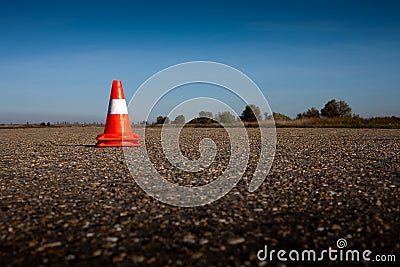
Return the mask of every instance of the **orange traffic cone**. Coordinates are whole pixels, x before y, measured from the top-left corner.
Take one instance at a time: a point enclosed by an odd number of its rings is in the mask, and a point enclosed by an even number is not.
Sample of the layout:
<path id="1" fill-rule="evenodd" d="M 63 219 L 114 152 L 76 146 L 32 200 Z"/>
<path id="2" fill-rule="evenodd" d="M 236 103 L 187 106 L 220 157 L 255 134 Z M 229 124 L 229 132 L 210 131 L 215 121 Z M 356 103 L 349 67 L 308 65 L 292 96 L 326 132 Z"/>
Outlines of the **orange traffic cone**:
<path id="1" fill-rule="evenodd" d="M 119 80 L 114 80 L 112 84 L 112 88 L 110 96 L 108 111 L 105 128 L 103 134 L 99 134 L 96 139 L 98 140 L 96 146 L 99 147 L 126 146 L 142 146 L 139 142 L 140 138 L 139 135 L 133 133 L 131 127 L 126 103 L 121 81 Z"/>

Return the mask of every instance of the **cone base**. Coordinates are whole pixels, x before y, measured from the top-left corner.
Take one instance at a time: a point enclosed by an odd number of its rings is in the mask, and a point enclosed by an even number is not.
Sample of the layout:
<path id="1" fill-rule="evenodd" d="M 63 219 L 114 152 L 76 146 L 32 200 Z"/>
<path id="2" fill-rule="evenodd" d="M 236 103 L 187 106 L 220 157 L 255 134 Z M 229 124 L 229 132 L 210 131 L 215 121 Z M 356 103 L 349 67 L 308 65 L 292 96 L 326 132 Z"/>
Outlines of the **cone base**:
<path id="1" fill-rule="evenodd" d="M 122 134 L 99 134 L 96 139 L 99 141 L 96 144 L 97 147 L 119 147 L 128 146 L 132 147 L 133 146 L 138 147 L 136 146 L 141 146 L 141 143 L 139 143 L 140 138 L 139 135 L 133 133 L 129 135 L 122 136 Z"/>
<path id="2" fill-rule="evenodd" d="M 137 141 L 98 141 L 96 144 L 97 147 L 138 147 L 142 145 Z"/>

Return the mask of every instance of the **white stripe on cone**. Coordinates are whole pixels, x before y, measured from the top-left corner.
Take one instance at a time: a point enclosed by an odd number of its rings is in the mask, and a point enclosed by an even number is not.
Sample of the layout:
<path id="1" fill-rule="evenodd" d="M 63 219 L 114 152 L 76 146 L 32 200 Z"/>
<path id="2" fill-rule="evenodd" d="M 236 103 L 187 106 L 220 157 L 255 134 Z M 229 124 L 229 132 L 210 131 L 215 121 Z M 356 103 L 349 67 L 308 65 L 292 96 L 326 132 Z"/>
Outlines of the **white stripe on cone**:
<path id="1" fill-rule="evenodd" d="M 125 99 L 111 99 L 109 103 L 108 112 L 108 114 L 128 114 L 128 112 Z"/>

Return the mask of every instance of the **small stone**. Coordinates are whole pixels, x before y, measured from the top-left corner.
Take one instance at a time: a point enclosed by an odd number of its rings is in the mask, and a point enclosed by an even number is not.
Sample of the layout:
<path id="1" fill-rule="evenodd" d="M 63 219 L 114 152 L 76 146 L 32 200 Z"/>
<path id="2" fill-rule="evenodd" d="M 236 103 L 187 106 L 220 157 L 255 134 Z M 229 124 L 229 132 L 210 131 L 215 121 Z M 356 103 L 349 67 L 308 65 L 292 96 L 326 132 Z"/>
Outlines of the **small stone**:
<path id="1" fill-rule="evenodd" d="M 48 248 L 53 248 L 59 246 L 63 245 L 62 244 L 60 241 L 56 241 L 58 242 L 49 243 L 42 246 L 37 249 L 38 253 L 39 252 L 43 251 Z"/>
<path id="2" fill-rule="evenodd" d="M 156 261 L 156 257 L 153 257 L 149 259 L 149 261 L 148 259 L 146 263 L 149 264 L 151 264 L 155 262 Z"/>
<path id="3" fill-rule="evenodd" d="M 201 252 L 197 252 L 193 254 L 192 257 L 193 259 L 197 259 L 201 258 L 203 254 Z"/>
<path id="4" fill-rule="evenodd" d="M 75 255 L 72 254 L 68 254 L 70 255 L 67 255 L 65 259 L 68 261 L 73 260 L 75 259 Z"/>
<path id="5" fill-rule="evenodd" d="M 208 239 L 201 239 L 199 243 L 200 245 L 204 245 L 208 243 L 209 242 Z"/>
<path id="6" fill-rule="evenodd" d="M 233 245 L 239 244 L 244 242 L 246 240 L 242 237 L 237 237 L 239 238 L 233 238 L 228 240 L 228 244 Z"/>
<path id="7" fill-rule="evenodd" d="M 127 254 L 123 253 L 119 255 L 113 257 L 112 261 L 115 262 L 122 262 L 124 259 L 126 255 Z"/>
<path id="8" fill-rule="evenodd" d="M 130 257 L 133 262 L 136 263 L 142 263 L 145 259 L 145 257 L 141 255 L 131 255 Z"/>
<path id="9" fill-rule="evenodd" d="M 30 241 L 28 244 L 29 247 L 33 247 L 37 245 L 37 241 L 33 240 L 35 241 Z"/>
<path id="10" fill-rule="evenodd" d="M 94 257 L 100 256 L 102 253 L 102 251 L 100 250 L 96 250 L 93 254 Z"/>
<path id="11" fill-rule="evenodd" d="M 107 236 L 106 241 L 114 243 L 118 241 L 118 238 L 116 237 L 108 237 Z"/>
<path id="12" fill-rule="evenodd" d="M 195 237 L 193 235 L 189 234 L 185 235 L 183 238 L 183 242 L 187 243 L 191 243 L 194 244 L 195 242 Z"/>

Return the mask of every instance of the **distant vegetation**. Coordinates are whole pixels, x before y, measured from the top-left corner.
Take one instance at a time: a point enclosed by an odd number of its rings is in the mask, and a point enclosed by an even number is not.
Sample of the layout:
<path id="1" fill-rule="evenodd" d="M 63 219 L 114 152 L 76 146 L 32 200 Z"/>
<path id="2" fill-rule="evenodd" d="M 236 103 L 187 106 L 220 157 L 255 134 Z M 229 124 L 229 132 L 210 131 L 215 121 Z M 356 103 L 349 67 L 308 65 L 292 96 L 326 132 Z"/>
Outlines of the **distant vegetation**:
<path id="1" fill-rule="evenodd" d="M 324 127 L 341 128 L 400 128 L 400 118 L 394 116 L 390 117 L 360 118 L 360 116 L 352 113 L 352 109 L 345 101 L 332 99 L 333 100 L 328 101 L 320 111 L 314 107 L 311 108 L 303 112 L 298 114 L 295 120 L 291 120 L 290 118 L 279 120 L 275 119 L 276 127 L 309 127 L 320 128 Z"/>
<path id="2" fill-rule="evenodd" d="M 187 127 L 222 127 L 221 123 L 233 127 L 238 127 L 243 122 L 246 127 L 258 127 L 259 123 L 261 127 L 271 126 L 272 118 L 274 119 L 276 127 L 312 127 L 316 128 L 327 127 L 338 128 L 336 127 L 351 128 L 393 128 L 400 129 L 400 118 L 395 116 L 389 117 L 362 118 L 358 115 L 352 113 L 352 109 L 345 101 L 332 99 L 326 103 L 321 110 L 312 107 L 301 113 L 297 114 L 296 118 L 292 119 L 284 114 L 273 112 L 272 116 L 266 112 L 262 115 L 260 108 L 254 104 L 250 104 L 245 107 L 240 116 L 237 117 L 228 111 L 222 111 L 215 114 L 209 111 L 200 111 L 199 116 L 187 122 L 184 115 L 178 115 L 171 121 L 168 117 L 160 115 L 153 124 L 146 121 L 142 121 L 138 124 L 156 127 L 166 124 L 172 125 L 182 125 L 186 124 Z M 72 126 L 76 125 L 83 126 L 104 126 L 104 124 L 100 124 L 96 122 L 90 123 L 48 122 L 36 123 L 32 123 L 27 122 L 26 124 L 0 124 L 0 128 L 28 128 L 49 127 Z"/>
<path id="3" fill-rule="evenodd" d="M 273 112 L 273 117 L 275 121 L 284 120 L 291 120 L 291 118 L 283 114 L 279 113 Z"/>
<path id="4" fill-rule="evenodd" d="M 174 119 L 173 123 L 176 124 L 184 124 L 186 119 L 185 119 L 184 115 L 179 115 Z"/>
<path id="5" fill-rule="evenodd" d="M 260 108 L 257 106 L 253 104 L 249 104 L 251 105 L 247 105 L 243 111 L 241 116 L 240 117 L 241 120 L 245 122 L 257 122 L 257 120 L 262 120 Z"/>
<path id="6" fill-rule="evenodd" d="M 219 123 L 223 123 L 233 126 L 231 127 L 239 126 L 239 120 L 243 121 L 246 127 L 258 127 L 257 118 L 262 126 L 268 124 L 268 120 L 274 119 L 276 127 L 313 127 L 317 128 L 324 127 L 366 128 L 400 128 L 400 118 L 396 117 L 388 117 L 362 118 L 358 115 L 352 113 L 352 109 L 346 101 L 332 99 L 325 104 L 321 110 L 312 107 L 301 113 L 297 114 L 296 118 L 292 119 L 287 115 L 275 112 L 271 115 L 266 112 L 262 115 L 259 107 L 253 104 L 247 105 L 240 116 L 236 118 L 228 111 L 218 112 L 215 116 L 212 112 L 206 111 L 200 111 L 198 117 L 188 122 L 188 126 L 197 127 L 222 127 Z M 170 124 L 184 124 L 185 120 L 184 115 L 179 115 Z M 168 117 L 158 116 L 156 124 L 169 123 Z"/>
<path id="7" fill-rule="evenodd" d="M 331 100 L 325 104 L 324 108 L 322 108 L 320 113 L 315 107 L 313 107 L 304 112 L 297 115 L 297 119 L 310 118 L 319 118 L 320 116 L 328 118 L 341 117 L 348 117 L 352 116 L 352 110 L 348 104 L 344 101 L 337 101 L 333 99 Z"/>
<path id="8" fill-rule="evenodd" d="M 225 112 L 220 112 L 215 116 L 215 120 L 222 123 L 230 123 L 235 122 L 236 119 L 235 116 L 228 111 L 223 111 Z"/>
<path id="9" fill-rule="evenodd" d="M 158 116 L 156 120 L 156 123 L 154 124 L 169 124 L 170 121 L 168 117 L 160 116 Z"/>
<path id="10" fill-rule="evenodd" d="M 400 129 L 400 118 L 395 116 L 389 117 L 362 118 L 356 115 L 353 116 L 341 117 L 324 118 L 326 117 L 305 118 L 293 120 L 287 120 L 275 121 L 276 127 L 287 127 L 310 128 L 385 128 Z"/>
<path id="11" fill-rule="evenodd" d="M 15 123 L 7 124 L 0 124 L 0 129 L 5 129 L 24 128 L 50 128 L 61 127 L 82 126 L 82 127 L 89 126 L 104 126 L 104 124 L 103 123 L 93 122 L 84 122 L 86 123 L 72 122 L 64 121 L 62 122 L 55 122 L 51 123 L 49 122 L 45 122 L 35 123 L 27 122 L 24 124 L 13 124 Z"/>

